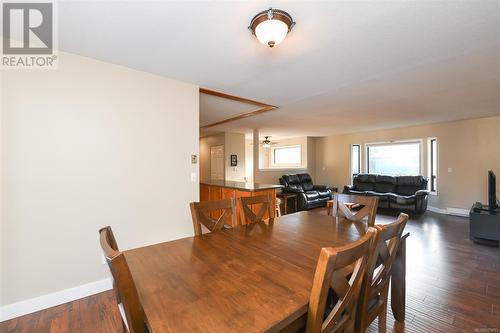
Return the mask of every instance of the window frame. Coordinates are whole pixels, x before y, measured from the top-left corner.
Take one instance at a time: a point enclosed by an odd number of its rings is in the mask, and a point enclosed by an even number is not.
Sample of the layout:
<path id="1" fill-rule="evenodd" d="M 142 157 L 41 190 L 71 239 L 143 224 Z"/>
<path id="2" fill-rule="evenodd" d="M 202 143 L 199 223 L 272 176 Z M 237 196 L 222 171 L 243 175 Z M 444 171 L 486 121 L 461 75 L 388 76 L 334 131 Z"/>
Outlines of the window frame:
<path id="1" fill-rule="evenodd" d="M 302 145 L 300 144 L 297 144 L 293 145 L 288 145 L 282 146 L 270 147 L 271 151 L 270 156 L 270 164 L 271 168 L 275 169 L 284 168 L 289 168 L 293 169 L 302 168 L 303 166 Z M 286 149 L 289 148 L 299 148 L 300 159 L 299 163 L 276 163 L 275 160 L 275 151 L 279 149 Z"/>
<path id="2" fill-rule="evenodd" d="M 428 147 L 429 151 L 429 167 L 428 165 L 429 171 L 428 175 L 429 177 L 429 190 L 431 194 L 437 194 L 439 186 L 439 179 L 438 175 L 439 171 L 439 156 L 438 141 L 436 137 L 432 137 L 434 138 L 429 138 L 429 143 Z M 436 174 L 434 174 L 434 169 L 433 167 L 435 163 L 436 169 Z M 434 162 L 434 149 L 435 151 L 436 158 Z M 434 184 L 434 179 L 436 180 L 435 185 Z"/>
<path id="3" fill-rule="evenodd" d="M 367 174 L 370 174 L 369 163 L 370 158 L 369 153 L 369 147 L 380 146 L 403 145 L 408 144 L 418 144 L 419 150 L 419 175 L 423 175 L 423 170 L 425 170 L 424 164 L 424 160 L 423 139 L 412 139 L 410 140 L 399 140 L 395 141 L 377 142 L 369 143 L 365 144 L 365 169 Z"/>
<path id="4" fill-rule="evenodd" d="M 351 182 L 352 183 L 354 176 L 363 172 L 362 169 L 362 160 L 361 162 L 362 156 L 362 145 L 360 144 L 350 144 L 350 166 L 349 170 Z M 353 171 L 353 163 L 352 165 L 353 157 L 353 149 L 354 147 L 358 147 L 358 172 L 356 175 Z"/>

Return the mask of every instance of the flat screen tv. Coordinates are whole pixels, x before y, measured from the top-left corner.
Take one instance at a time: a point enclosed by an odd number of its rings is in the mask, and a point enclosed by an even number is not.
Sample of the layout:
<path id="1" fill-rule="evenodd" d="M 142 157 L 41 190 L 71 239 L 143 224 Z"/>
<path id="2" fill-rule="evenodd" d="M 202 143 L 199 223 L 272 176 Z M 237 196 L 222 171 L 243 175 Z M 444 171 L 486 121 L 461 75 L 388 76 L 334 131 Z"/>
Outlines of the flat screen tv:
<path id="1" fill-rule="evenodd" d="M 488 197 L 489 203 L 488 201 L 489 209 L 491 210 L 498 209 L 499 207 L 497 202 L 496 191 L 496 177 L 493 171 L 490 170 L 488 173 Z"/>

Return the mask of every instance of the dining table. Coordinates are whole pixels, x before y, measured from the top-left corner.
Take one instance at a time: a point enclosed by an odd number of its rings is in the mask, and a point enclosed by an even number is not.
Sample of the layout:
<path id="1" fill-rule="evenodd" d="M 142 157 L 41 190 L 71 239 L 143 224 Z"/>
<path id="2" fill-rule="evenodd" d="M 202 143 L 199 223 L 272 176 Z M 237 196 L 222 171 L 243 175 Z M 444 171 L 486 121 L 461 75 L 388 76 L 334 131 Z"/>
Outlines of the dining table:
<path id="1" fill-rule="evenodd" d="M 182 332 L 295 332 L 306 324 L 309 298 L 316 266 L 321 248 L 342 246 L 358 240 L 367 230 L 366 223 L 347 220 L 343 218 L 302 211 L 253 224 L 224 229 L 219 231 L 175 240 L 125 251 L 125 255 L 145 313 L 147 325 L 151 333 Z M 408 233 L 403 234 L 391 274 L 391 307 L 397 326 L 404 326 L 405 314 L 405 244 Z"/>

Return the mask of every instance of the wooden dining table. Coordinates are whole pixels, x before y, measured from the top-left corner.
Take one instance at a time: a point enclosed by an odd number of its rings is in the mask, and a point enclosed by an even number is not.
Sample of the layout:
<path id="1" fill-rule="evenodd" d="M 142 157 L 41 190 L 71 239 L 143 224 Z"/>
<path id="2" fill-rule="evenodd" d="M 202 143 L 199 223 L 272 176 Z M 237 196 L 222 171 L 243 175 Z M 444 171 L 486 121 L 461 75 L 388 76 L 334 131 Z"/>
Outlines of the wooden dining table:
<path id="1" fill-rule="evenodd" d="M 366 225 L 361 222 L 353 222 L 340 218 L 309 212 L 299 212 L 247 226 L 242 226 L 125 251 L 125 256 L 131 271 L 147 320 L 147 325 L 152 333 L 177 332 L 291 332 L 306 324 L 309 297 L 316 265 L 321 248 L 341 246 L 357 240 L 366 232 Z M 405 313 L 405 240 L 408 234 L 404 234 L 392 271 L 391 304 L 393 314 L 399 325 L 404 325 Z"/>

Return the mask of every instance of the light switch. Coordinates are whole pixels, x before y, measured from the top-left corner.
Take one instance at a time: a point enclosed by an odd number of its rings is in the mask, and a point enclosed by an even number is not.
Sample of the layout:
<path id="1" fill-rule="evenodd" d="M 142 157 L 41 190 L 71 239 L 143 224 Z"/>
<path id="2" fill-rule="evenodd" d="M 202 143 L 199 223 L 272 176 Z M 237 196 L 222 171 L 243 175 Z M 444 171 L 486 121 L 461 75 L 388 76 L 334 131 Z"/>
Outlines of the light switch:
<path id="1" fill-rule="evenodd" d="M 452 173 L 453 171 L 453 169 L 452 168 L 448 168 L 448 173 Z"/>
<path id="2" fill-rule="evenodd" d="M 197 180 L 197 175 L 194 171 L 192 174 L 191 172 L 191 180 L 192 182 L 196 182 Z"/>

